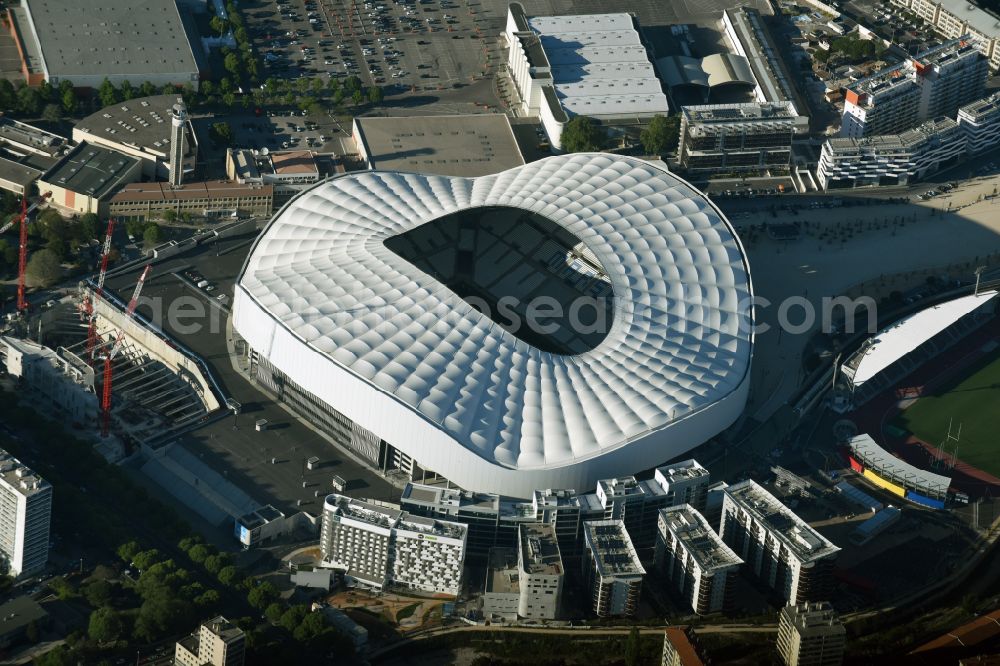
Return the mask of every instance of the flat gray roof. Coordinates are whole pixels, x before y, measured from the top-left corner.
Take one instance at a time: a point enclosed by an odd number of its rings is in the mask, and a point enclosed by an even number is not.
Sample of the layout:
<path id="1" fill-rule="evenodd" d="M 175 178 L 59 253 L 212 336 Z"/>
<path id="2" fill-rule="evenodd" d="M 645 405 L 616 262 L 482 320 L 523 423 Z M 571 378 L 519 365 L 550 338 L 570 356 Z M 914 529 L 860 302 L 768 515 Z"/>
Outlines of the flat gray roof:
<path id="1" fill-rule="evenodd" d="M 359 132 L 373 169 L 391 171 L 405 171 L 440 175 L 472 177 L 491 174 L 522 165 L 524 161 L 506 115 L 497 114 L 480 115 L 356 118 Z"/>
<path id="2" fill-rule="evenodd" d="M 44 175 L 41 180 L 77 193 L 83 193 L 98 199 L 102 198 L 122 184 L 122 179 L 126 172 L 138 163 L 137 159 L 122 153 L 86 143 L 82 143 Z"/>
<path id="3" fill-rule="evenodd" d="M 197 73 L 198 69 L 192 49 L 183 26 L 175 0 L 48 0 L 24 0 L 32 31 L 38 42 L 42 59 L 50 77 L 71 77 L 75 75 Z"/>
<path id="4" fill-rule="evenodd" d="M 126 144 L 167 155 L 169 150 L 171 127 L 171 109 L 180 96 L 173 94 L 165 94 L 128 100 L 102 109 L 90 115 L 78 122 L 74 129 L 74 133 L 81 132 L 109 141 Z M 191 144 L 190 125 L 186 126 L 186 153 L 190 153 Z M 81 140 L 88 138 L 82 135 Z"/>

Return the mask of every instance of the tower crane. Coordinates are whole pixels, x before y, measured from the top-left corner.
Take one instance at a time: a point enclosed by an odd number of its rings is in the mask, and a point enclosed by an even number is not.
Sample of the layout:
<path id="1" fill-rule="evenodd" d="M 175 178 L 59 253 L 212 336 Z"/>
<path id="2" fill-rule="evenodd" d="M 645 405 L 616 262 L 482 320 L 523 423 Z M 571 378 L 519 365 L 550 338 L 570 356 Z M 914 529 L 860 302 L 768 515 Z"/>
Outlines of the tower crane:
<path id="1" fill-rule="evenodd" d="M 107 437 L 109 433 L 110 423 L 112 376 L 112 361 L 120 350 L 124 337 L 124 329 L 120 328 L 112 345 L 104 357 L 102 396 L 101 407 L 101 425 L 102 437 Z M 148 264 L 139 278 L 125 312 L 125 324 L 133 317 L 139 297 L 146 279 L 151 270 L 152 265 Z"/>
<path id="2" fill-rule="evenodd" d="M 86 300 L 84 304 L 85 314 L 88 321 L 87 346 L 87 358 L 93 360 L 97 341 L 96 328 L 96 316 L 93 309 L 95 300 L 103 295 L 103 291 L 110 254 L 112 236 L 115 224 L 114 218 L 110 218 L 108 224 L 103 246 L 101 260 L 96 289 Z"/>
<path id="3" fill-rule="evenodd" d="M 0 234 L 5 233 L 15 222 L 20 221 L 19 255 L 18 274 L 17 308 L 19 312 L 25 311 L 28 305 L 25 295 L 25 276 L 27 260 L 28 230 L 29 216 L 52 194 L 50 190 L 44 193 L 29 206 L 27 202 L 27 197 L 22 197 L 22 211 L 20 216 L 11 220 L 0 229 Z"/>

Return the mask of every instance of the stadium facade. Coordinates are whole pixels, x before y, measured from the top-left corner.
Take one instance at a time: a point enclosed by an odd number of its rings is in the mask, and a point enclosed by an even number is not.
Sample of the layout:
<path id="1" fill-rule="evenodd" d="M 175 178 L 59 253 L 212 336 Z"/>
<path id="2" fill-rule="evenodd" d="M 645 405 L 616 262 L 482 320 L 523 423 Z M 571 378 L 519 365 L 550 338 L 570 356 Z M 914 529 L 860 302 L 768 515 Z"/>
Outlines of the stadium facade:
<path id="1" fill-rule="evenodd" d="M 255 243 L 238 279 L 232 322 L 254 379 L 353 453 L 389 472 L 398 470 L 416 480 L 434 473 L 465 489 L 529 498 L 535 489 L 592 487 L 598 479 L 650 469 L 703 443 L 733 423 L 746 405 L 753 342 L 750 276 L 742 246 L 728 221 L 702 193 L 659 166 L 637 159 L 606 154 L 573 154 L 553 157 L 488 176 L 465 178 L 393 172 L 368 172 L 337 175 L 296 196 L 277 213 Z"/>

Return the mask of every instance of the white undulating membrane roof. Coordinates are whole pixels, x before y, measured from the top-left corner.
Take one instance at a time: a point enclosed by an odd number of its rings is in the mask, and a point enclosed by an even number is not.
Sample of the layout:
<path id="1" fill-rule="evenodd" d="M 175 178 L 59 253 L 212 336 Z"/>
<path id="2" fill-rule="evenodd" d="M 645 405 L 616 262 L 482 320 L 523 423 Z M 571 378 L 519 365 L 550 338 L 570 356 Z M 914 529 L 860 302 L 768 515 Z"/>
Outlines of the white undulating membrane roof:
<path id="1" fill-rule="evenodd" d="M 327 180 L 294 198 L 274 218 L 256 242 L 238 282 L 234 321 L 238 332 L 285 374 L 422 463 L 427 455 L 446 459 L 431 466 L 460 484 L 461 480 L 439 468 L 465 449 L 479 460 L 511 470 L 550 469 L 601 456 L 655 432 L 665 437 L 644 455 L 661 456 L 648 467 L 674 456 L 668 445 L 687 451 L 729 425 L 742 408 L 751 357 L 750 280 L 742 249 L 729 224 L 704 196 L 671 173 L 641 160 L 606 154 L 575 154 L 548 158 L 490 176 L 463 178 L 391 172 L 350 173 Z M 440 282 L 385 247 L 384 240 L 459 210 L 506 205 L 535 212 L 578 236 L 608 272 L 615 298 L 614 320 L 606 337 L 593 350 L 570 357 L 538 350 L 478 312 Z M 347 407 L 356 392 L 335 390 L 322 358 L 402 407 L 435 433 L 385 434 L 390 425 L 370 402 Z M 711 415 L 712 406 L 732 393 L 742 395 L 725 416 Z M 683 439 L 697 441 L 671 442 L 666 428 L 685 421 Z M 451 443 L 445 453 L 431 440 Z"/>
<path id="2" fill-rule="evenodd" d="M 978 294 L 958 298 L 927 308 L 905 318 L 887 328 L 880 331 L 865 351 L 863 357 L 858 364 L 852 381 L 855 386 L 861 385 L 950 326 L 988 301 L 997 296 L 998 291 L 985 291 Z"/>

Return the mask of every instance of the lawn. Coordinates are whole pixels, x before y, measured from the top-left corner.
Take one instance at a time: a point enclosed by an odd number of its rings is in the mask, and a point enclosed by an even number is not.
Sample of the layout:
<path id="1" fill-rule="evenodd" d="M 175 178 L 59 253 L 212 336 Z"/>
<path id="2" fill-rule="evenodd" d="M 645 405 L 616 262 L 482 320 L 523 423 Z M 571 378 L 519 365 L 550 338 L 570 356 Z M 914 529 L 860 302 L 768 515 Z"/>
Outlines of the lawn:
<path id="1" fill-rule="evenodd" d="M 898 417 L 895 424 L 922 440 L 934 445 L 940 445 L 946 437 L 951 420 L 953 436 L 961 424 L 961 435 L 957 456 L 963 461 L 996 476 L 1000 476 L 1000 432 L 997 428 L 997 417 L 1000 413 L 1000 348 L 990 353 L 986 359 L 978 364 L 978 369 L 961 375 L 918 400 Z M 952 452 L 954 446 L 948 445 L 948 453 Z"/>

